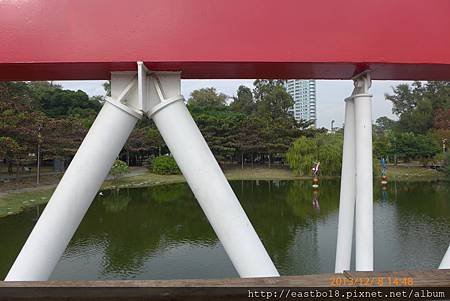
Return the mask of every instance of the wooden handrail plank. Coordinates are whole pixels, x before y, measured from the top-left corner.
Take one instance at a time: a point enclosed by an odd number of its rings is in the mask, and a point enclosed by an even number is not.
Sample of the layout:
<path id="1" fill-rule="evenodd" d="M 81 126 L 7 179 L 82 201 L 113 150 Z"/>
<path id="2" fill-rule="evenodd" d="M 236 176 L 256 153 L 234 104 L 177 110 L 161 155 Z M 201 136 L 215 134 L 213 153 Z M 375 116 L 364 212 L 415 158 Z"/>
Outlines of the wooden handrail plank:
<path id="1" fill-rule="evenodd" d="M 427 270 L 423 271 L 403 271 L 381 272 L 346 272 L 343 274 L 322 274 L 291 276 L 287 276 L 268 278 L 240 278 L 218 279 L 188 279 L 166 280 L 115 280 L 75 281 L 65 281 L 9 282 L 0 282 L 0 288 L 13 287 L 86 287 L 86 288 L 93 287 L 329 287 L 333 285 L 333 278 L 361 279 L 370 278 L 392 278 L 402 279 L 410 277 L 414 280 L 412 286 L 434 286 L 450 286 L 450 270 Z M 341 286 L 360 286 L 358 285 L 351 285 L 347 282 L 343 282 Z M 383 286 L 388 286 L 386 281 Z"/>

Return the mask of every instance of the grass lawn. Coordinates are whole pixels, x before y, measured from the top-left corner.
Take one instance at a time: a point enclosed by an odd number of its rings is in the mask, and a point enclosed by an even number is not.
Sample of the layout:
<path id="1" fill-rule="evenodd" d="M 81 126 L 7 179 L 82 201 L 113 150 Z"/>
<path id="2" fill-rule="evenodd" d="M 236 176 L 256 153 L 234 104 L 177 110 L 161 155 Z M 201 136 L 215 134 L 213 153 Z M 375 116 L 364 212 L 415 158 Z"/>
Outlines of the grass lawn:
<path id="1" fill-rule="evenodd" d="M 388 180 L 407 181 L 432 181 L 437 180 L 444 179 L 444 173 L 440 172 L 433 169 L 420 167 L 416 166 L 411 167 L 409 166 L 388 166 L 387 177 L 388 175 Z"/>
<path id="2" fill-rule="evenodd" d="M 38 204 L 46 203 L 49 199 L 60 177 L 55 177 L 53 183 L 44 183 L 48 185 L 35 187 L 26 181 L 21 183 L 23 185 L 21 189 L 16 189 L 20 183 L 16 183 L 12 186 L 17 190 L 5 190 L 6 187 L 1 187 L 0 194 L 0 217 L 18 213 L 28 207 Z M 186 181 L 182 175 L 159 175 L 150 173 L 142 169 L 139 174 L 134 175 L 121 178 L 116 184 L 109 180 L 105 181 L 101 189 L 104 190 L 116 187 L 123 188 L 145 187 L 182 182 Z M 267 180 L 272 179 L 277 180 L 306 179 L 310 177 L 300 177 L 288 169 L 260 167 L 254 168 L 236 168 L 225 170 L 226 177 L 230 180 Z M 420 167 L 392 166 L 388 166 L 388 180 L 405 181 L 430 181 L 444 179 L 443 174 L 434 170 Z"/>
<path id="3" fill-rule="evenodd" d="M 42 204 L 47 203 L 54 189 L 55 188 L 46 188 L 46 189 L 26 191 L 16 192 L 7 193 L 0 195 L 0 217 L 21 212 L 26 208 L 34 206 L 38 204 Z"/>

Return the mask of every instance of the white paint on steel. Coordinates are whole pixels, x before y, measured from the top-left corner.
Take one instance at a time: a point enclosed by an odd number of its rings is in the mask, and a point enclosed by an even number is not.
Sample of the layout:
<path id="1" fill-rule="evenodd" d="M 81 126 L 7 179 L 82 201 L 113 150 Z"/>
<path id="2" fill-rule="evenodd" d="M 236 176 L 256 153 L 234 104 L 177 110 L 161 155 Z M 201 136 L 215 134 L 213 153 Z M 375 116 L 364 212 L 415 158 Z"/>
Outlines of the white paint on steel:
<path id="1" fill-rule="evenodd" d="M 449 246 L 443 258 L 441 263 L 440 264 L 439 269 L 450 269 L 450 246 Z"/>
<path id="2" fill-rule="evenodd" d="M 9 272 L 5 280 L 10 281 L 29 281 L 48 280 L 51 274 L 84 216 L 91 203 L 111 168 L 114 161 L 128 138 L 138 119 L 133 115 L 106 101 L 100 112 L 56 189 L 38 221 Z"/>
<path id="3" fill-rule="evenodd" d="M 262 277 L 279 276 L 278 272 L 229 184 L 202 135 L 182 100 L 166 102 L 166 99 L 180 99 L 179 74 L 164 78 L 159 77 L 155 87 L 161 86 L 148 96 L 163 98 L 157 110 L 152 111 L 152 117 L 163 138 L 209 221 L 231 260 L 238 273 L 242 277 Z M 173 86 L 173 78 L 177 78 L 178 86 Z"/>
<path id="4" fill-rule="evenodd" d="M 355 225 L 356 233 L 355 237 L 356 249 L 356 271 L 373 271 L 373 194 L 372 137 L 372 112 L 371 103 L 372 95 L 367 94 L 370 83 L 370 75 L 366 73 L 355 78 L 355 94 L 351 96 L 354 100 L 355 118 L 355 123 L 356 169 L 356 194 Z"/>
<path id="5" fill-rule="evenodd" d="M 346 99 L 345 108 L 344 143 L 343 144 L 342 169 L 341 175 L 340 198 L 337 243 L 336 252 L 335 271 L 337 273 L 342 273 L 346 270 L 350 270 L 352 247 L 354 217 L 355 205 L 355 124 L 354 101 L 351 97 Z"/>
<path id="6" fill-rule="evenodd" d="M 241 277 L 257 277 L 280 276 L 276 269 L 199 130 L 188 111 L 180 96 L 181 84 L 179 73 L 158 73 L 158 77 L 140 79 L 147 71 L 142 64 L 138 64 L 139 72 L 116 72 L 112 74 L 112 97 L 108 98 L 55 191 L 7 276 L 6 281 L 29 281 L 48 280 L 51 274 L 76 230 L 119 153 L 145 107 L 151 108 L 152 117 L 166 143 L 235 267 Z M 153 81 L 158 85 L 149 85 Z"/>

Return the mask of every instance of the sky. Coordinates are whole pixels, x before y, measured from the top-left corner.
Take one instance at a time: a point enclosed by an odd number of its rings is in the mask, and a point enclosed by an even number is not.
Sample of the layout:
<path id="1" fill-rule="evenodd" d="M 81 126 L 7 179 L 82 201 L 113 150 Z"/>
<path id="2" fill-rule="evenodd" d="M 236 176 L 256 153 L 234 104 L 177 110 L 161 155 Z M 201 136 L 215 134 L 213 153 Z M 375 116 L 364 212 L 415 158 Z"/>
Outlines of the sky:
<path id="1" fill-rule="evenodd" d="M 332 120 L 335 120 L 334 127 L 341 127 L 344 119 L 344 99 L 352 94 L 353 86 L 353 82 L 350 80 L 316 80 L 316 95 L 317 101 L 316 105 L 317 111 L 317 127 L 323 127 L 330 128 Z M 187 100 L 193 90 L 209 87 L 215 87 L 218 92 L 221 92 L 231 97 L 236 95 L 237 89 L 241 84 L 253 89 L 253 80 L 182 80 L 182 93 Z M 385 116 L 396 120 L 396 116 L 392 114 L 392 106 L 390 102 L 385 99 L 384 94 L 388 93 L 392 94 L 392 87 L 402 83 L 412 83 L 403 81 L 377 81 L 373 80 L 370 92 L 373 96 L 372 113 L 374 122 L 378 117 Z M 59 81 L 57 83 L 62 85 L 65 89 L 85 91 L 89 96 L 100 95 L 104 95 L 104 90 L 102 85 L 104 81 Z"/>

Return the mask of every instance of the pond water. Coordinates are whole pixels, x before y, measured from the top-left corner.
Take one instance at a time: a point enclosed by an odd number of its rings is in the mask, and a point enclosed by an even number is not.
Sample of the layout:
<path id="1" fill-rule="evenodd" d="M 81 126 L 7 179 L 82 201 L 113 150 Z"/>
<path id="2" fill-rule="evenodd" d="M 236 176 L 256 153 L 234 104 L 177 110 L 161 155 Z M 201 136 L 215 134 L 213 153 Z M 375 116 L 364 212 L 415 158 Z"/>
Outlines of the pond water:
<path id="1" fill-rule="evenodd" d="M 51 279 L 162 279 L 235 277 L 237 274 L 186 183 L 148 188 L 123 189 L 119 192 L 105 191 L 103 195 L 96 198 L 52 275 Z M 313 194 L 310 181 L 231 181 L 232 186 L 281 275 L 307 274 L 333 272 L 337 230 L 339 181 L 322 181 L 317 202 L 313 202 Z M 375 186 L 374 218 L 375 228 L 375 270 L 431 269 L 438 266 L 450 242 L 450 194 L 448 182 L 421 183 L 409 182 L 390 182 L 387 191 L 382 191 L 379 186 Z M 4 278 L 42 210 L 44 206 L 37 206 L 17 215 L 0 218 L 0 279 Z"/>

